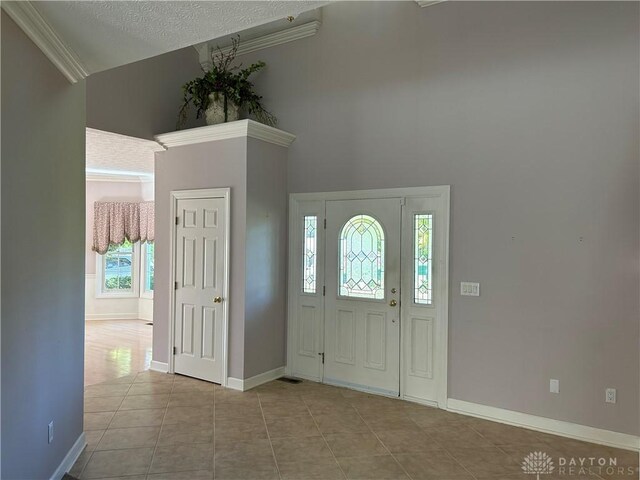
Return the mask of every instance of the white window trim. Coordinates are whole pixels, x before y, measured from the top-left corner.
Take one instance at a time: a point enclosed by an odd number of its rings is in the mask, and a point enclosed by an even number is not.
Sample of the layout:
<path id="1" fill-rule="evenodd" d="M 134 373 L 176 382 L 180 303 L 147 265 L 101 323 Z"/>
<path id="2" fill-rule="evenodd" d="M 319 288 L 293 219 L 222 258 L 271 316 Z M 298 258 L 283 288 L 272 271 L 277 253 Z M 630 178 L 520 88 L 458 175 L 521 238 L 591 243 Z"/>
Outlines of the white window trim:
<path id="1" fill-rule="evenodd" d="M 112 292 L 104 289 L 104 271 L 105 255 L 96 254 L 96 298 L 140 298 L 140 292 L 139 276 L 140 266 L 140 246 L 139 242 L 133 243 L 132 264 L 132 290 L 124 292 Z"/>
<path id="2" fill-rule="evenodd" d="M 149 243 L 145 242 L 140 249 L 140 280 L 139 284 L 140 298 L 152 299 L 154 298 L 154 294 L 153 290 L 146 290 L 146 278 L 147 256 L 147 249 Z"/>

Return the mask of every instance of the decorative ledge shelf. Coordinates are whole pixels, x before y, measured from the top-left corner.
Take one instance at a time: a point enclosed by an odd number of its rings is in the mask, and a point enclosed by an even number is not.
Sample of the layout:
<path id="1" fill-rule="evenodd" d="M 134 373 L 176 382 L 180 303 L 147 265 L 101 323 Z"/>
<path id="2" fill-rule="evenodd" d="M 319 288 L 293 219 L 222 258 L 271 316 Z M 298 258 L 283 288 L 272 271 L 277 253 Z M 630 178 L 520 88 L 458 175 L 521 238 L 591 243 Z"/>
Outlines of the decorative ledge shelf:
<path id="1" fill-rule="evenodd" d="M 158 135 L 154 137 L 156 141 L 166 148 L 241 137 L 250 137 L 270 143 L 285 147 L 289 147 L 296 137 L 295 135 L 263 124 L 249 119 L 215 125 L 202 127 L 167 133 Z"/>

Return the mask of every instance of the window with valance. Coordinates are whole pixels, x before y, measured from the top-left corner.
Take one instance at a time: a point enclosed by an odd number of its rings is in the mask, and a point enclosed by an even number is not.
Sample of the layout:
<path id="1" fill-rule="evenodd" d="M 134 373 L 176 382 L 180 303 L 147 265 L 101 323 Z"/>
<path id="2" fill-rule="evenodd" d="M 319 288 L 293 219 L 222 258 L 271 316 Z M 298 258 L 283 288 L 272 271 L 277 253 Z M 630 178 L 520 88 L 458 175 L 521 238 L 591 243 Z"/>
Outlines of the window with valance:
<path id="1" fill-rule="evenodd" d="M 93 244 L 92 250 L 102 255 L 106 254 L 110 245 L 121 245 L 128 241 L 132 243 L 141 242 L 139 243 L 153 242 L 155 221 L 154 210 L 154 202 L 94 202 Z"/>
<path id="2" fill-rule="evenodd" d="M 143 296 L 151 299 L 153 292 L 153 278 L 154 202 L 94 202 L 93 242 L 92 250 L 99 254 L 97 271 L 99 275 L 97 286 L 97 296 Z M 136 281 L 140 275 L 141 285 Z"/>

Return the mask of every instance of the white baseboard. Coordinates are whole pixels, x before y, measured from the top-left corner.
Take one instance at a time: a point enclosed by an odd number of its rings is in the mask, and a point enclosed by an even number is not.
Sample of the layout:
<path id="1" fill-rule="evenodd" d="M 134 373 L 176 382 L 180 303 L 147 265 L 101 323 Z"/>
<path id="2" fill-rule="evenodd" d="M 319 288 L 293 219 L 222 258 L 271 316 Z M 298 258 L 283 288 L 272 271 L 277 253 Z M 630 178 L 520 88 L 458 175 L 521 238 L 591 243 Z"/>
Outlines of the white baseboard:
<path id="1" fill-rule="evenodd" d="M 285 374 L 285 367 L 283 366 L 243 380 L 231 377 L 228 377 L 227 382 L 227 388 L 243 391 L 246 391 L 273 380 L 283 377 Z"/>
<path id="2" fill-rule="evenodd" d="M 90 314 L 85 314 L 85 318 L 87 321 L 106 320 L 136 320 L 140 319 L 138 313 L 134 312 L 135 313 L 112 313 Z"/>
<path id="3" fill-rule="evenodd" d="M 408 395 L 404 395 L 402 399 L 411 402 L 431 407 L 436 408 L 440 408 L 438 403 L 439 402 L 430 400 L 422 399 L 421 398 Z"/>
<path id="4" fill-rule="evenodd" d="M 485 419 L 516 426 L 579 440 L 635 451 L 640 451 L 640 437 L 632 435 L 611 431 L 533 415 L 449 398 L 446 409 L 453 412 Z"/>
<path id="5" fill-rule="evenodd" d="M 227 379 L 227 383 L 226 387 L 232 389 L 240 391 L 243 391 L 243 380 L 241 379 L 236 378 L 232 377 L 228 377 Z"/>
<path id="6" fill-rule="evenodd" d="M 85 437 L 85 433 L 82 432 L 61 463 L 53 474 L 50 478 L 50 480 L 61 480 L 64 475 L 71 469 L 83 451 L 87 444 Z"/>
<path id="7" fill-rule="evenodd" d="M 167 373 L 168 371 L 168 363 L 161 362 L 155 361 L 151 361 L 150 366 L 150 370 L 163 373 Z"/>

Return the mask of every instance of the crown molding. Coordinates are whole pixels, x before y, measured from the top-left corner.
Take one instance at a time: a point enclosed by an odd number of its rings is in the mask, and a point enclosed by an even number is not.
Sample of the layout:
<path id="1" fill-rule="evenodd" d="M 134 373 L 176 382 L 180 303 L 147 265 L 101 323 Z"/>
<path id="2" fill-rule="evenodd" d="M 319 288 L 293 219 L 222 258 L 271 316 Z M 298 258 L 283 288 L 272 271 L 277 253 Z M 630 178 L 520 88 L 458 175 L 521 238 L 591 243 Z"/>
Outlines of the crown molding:
<path id="1" fill-rule="evenodd" d="M 416 0 L 416 3 L 422 8 L 434 5 L 440 3 L 442 3 L 447 0 Z"/>
<path id="2" fill-rule="evenodd" d="M 247 119 L 215 125 L 201 127 L 158 135 L 153 138 L 165 148 L 169 148 L 206 142 L 236 138 L 247 137 L 253 138 L 284 147 L 289 147 L 296 137 L 292 134 L 263 124 L 252 120 Z"/>
<path id="3" fill-rule="evenodd" d="M 238 48 L 237 56 L 293 41 L 315 35 L 321 26 L 321 22 L 317 19 L 301 25 L 285 28 L 279 31 L 241 42 Z M 218 49 L 213 41 L 198 44 L 194 46 L 198 53 L 201 66 L 206 70 L 211 69 L 211 54 L 220 51 L 226 55 L 231 49 L 231 45 Z"/>
<path id="4" fill-rule="evenodd" d="M 153 175 L 144 176 L 140 175 L 132 175 L 110 174 L 104 173 L 86 172 L 86 182 L 103 182 L 126 183 L 150 183 L 154 181 Z"/>
<path id="5" fill-rule="evenodd" d="M 90 74 L 77 55 L 69 48 L 40 14 L 30 1 L 7 1 L 3 0 L 0 5 L 5 11 L 71 83 L 76 83 Z"/>
<path id="6" fill-rule="evenodd" d="M 111 138 L 115 141 L 124 140 L 137 143 L 141 146 L 148 148 L 154 152 L 158 152 L 166 150 L 164 147 L 155 141 L 151 140 L 144 139 L 121 134 L 87 127 L 85 131 L 89 134 L 97 135 L 101 137 L 107 138 Z"/>

